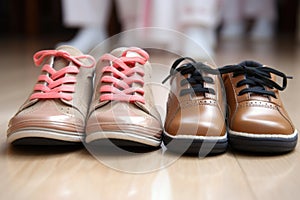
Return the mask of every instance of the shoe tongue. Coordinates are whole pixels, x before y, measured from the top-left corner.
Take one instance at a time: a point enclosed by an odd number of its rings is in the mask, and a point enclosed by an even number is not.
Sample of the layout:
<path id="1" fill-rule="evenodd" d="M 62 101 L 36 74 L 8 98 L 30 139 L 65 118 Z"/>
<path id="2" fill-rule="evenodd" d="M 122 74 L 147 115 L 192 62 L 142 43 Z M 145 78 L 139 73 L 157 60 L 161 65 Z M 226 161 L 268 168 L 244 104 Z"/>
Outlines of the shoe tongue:
<path id="1" fill-rule="evenodd" d="M 59 70 L 69 65 L 70 61 L 65 59 L 66 58 L 61 57 L 57 57 L 54 59 L 54 63 L 53 68 L 58 71 Z M 71 56 L 75 56 L 84 55 L 81 52 L 73 47 L 69 46 L 61 46 L 56 49 L 57 50 L 65 51 L 68 52 Z"/>
<path id="2" fill-rule="evenodd" d="M 126 53 L 126 57 L 143 57 L 141 55 L 136 52 L 129 51 Z"/>
<path id="3" fill-rule="evenodd" d="M 119 47 L 121 48 L 116 49 L 111 52 L 112 54 L 118 57 L 124 56 L 128 58 L 132 58 L 137 57 L 143 58 L 143 56 L 138 53 L 134 51 L 127 51 L 125 55 L 123 53 L 128 49 L 124 47 Z M 149 112 L 149 107 L 148 109 L 147 104 L 145 104 L 138 102 L 133 103 L 140 108 L 144 110 L 145 112 Z M 145 87 L 139 83 L 132 83 L 131 87 L 135 88 L 136 87 L 141 88 Z M 138 93 L 133 93 L 136 95 L 137 95 L 144 96 Z M 141 68 L 145 69 L 144 66 Z M 133 76 L 135 76 L 134 74 Z M 139 76 L 138 74 L 137 76 Z"/>
<path id="4" fill-rule="evenodd" d="M 64 45 L 59 47 L 55 50 L 60 50 L 68 52 L 71 56 L 76 56 L 83 55 L 81 51 L 71 46 Z"/>
<path id="5" fill-rule="evenodd" d="M 55 58 L 54 61 L 53 68 L 58 71 L 69 65 L 70 61 L 67 61 L 66 59 L 59 57 Z"/>
<path id="6" fill-rule="evenodd" d="M 130 58 L 138 57 L 142 57 L 141 55 L 136 52 L 132 51 L 128 51 L 128 53 L 127 51 L 125 57 Z M 132 83 L 132 85 L 131 85 L 134 89 L 135 87 L 139 88 L 141 88 L 144 86 L 138 83 Z M 144 96 L 138 93 L 133 93 L 136 95 L 142 96 Z M 140 104 L 138 103 L 135 105 L 139 106 Z M 132 64 L 135 65 L 136 65 L 136 63 Z"/>
<path id="7" fill-rule="evenodd" d="M 269 102 L 270 100 L 268 96 L 264 96 L 256 94 L 251 94 L 250 98 L 251 100 L 264 101 Z"/>
<path id="8" fill-rule="evenodd" d="M 117 57 L 122 57 L 122 54 L 129 48 L 123 47 L 119 47 L 121 48 L 113 49 L 115 50 L 111 51 L 111 54 Z M 139 53 L 132 51 L 128 50 L 130 51 L 127 51 L 125 57 L 142 57 Z"/>

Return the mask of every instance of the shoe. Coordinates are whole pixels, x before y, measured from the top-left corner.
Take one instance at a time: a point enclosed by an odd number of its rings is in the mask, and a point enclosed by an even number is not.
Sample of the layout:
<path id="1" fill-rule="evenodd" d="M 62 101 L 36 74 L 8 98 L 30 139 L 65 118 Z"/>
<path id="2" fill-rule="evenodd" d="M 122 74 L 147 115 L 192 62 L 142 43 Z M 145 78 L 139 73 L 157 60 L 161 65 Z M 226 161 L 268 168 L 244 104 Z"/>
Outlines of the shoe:
<path id="1" fill-rule="evenodd" d="M 119 48 L 112 51 L 111 54 L 104 54 L 97 63 L 96 72 L 94 93 L 87 122 L 86 131 L 86 144 L 97 144 L 98 142 L 111 141 L 119 146 L 155 148 L 159 147 L 161 143 L 162 125 L 160 117 L 155 107 L 150 83 L 151 79 L 151 64 L 148 62 L 149 56 L 143 49 L 132 47 L 130 48 Z"/>
<path id="2" fill-rule="evenodd" d="M 226 108 L 225 95 L 223 92 L 222 81 L 217 69 L 214 69 L 207 65 L 199 62 L 198 63 L 190 58 L 186 57 L 184 58 L 180 58 L 175 61 L 171 68 L 170 74 L 163 82 L 170 78 L 171 89 L 169 95 L 167 105 L 167 110 L 163 140 L 168 150 L 179 153 L 192 154 L 197 154 L 201 156 L 220 153 L 226 151 L 227 145 L 227 137 L 225 119 Z M 182 61 L 189 61 L 189 62 L 179 65 Z"/>
<path id="3" fill-rule="evenodd" d="M 25 145 L 49 145 L 72 144 L 81 142 L 84 136 L 85 126 L 85 121 L 89 104 L 92 94 L 92 79 L 95 61 L 94 58 L 88 55 L 84 55 L 78 50 L 69 46 L 62 46 L 54 50 L 45 50 L 37 52 L 34 56 L 34 61 L 37 66 L 43 65 L 40 75 L 32 93 L 16 114 L 9 122 L 9 127 L 7 131 L 7 138 L 9 143 Z"/>
<path id="4" fill-rule="evenodd" d="M 236 65 L 229 65 L 218 69 L 222 75 L 227 96 L 228 110 L 228 131 L 230 144 L 234 149 L 253 152 L 276 153 L 287 152 L 292 150 L 296 147 L 298 134 L 287 112 L 284 108 L 278 92 L 284 90 L 287 84 L 287 78 L 285 74 L 281 72 L 263 65 L 259 63 L 251 61 L 245 61 Z M 278 85 L 276 81 L 276 76 L 282 78 L 283 82 L 282 86 Z"/>

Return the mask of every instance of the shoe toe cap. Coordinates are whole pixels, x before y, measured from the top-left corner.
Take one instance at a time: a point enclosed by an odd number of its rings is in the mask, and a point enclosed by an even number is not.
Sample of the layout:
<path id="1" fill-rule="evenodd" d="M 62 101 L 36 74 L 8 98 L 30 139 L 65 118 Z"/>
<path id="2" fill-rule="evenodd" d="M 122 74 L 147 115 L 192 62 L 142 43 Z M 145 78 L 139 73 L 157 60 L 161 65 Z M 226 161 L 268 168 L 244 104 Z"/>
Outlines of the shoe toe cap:
<path id="1" fill-rule="evenodd" d="M 211 106 L 198 106 L 198 113 L 194 107 L 183 109 L 178 112 L 170 123 L 166 125 L 166 130 L 169 134 L 174 135 L 183 135 L 206 136 L 222 136 L 226 134 L 225 118 L 217 107 Z"/>
<path id="2" fill-rule="evenodd" d="M 53 129 L 58 131 L 77 132 L 84 132 L 84 118 L 78 111 L 71 107 L 66 106 L 58 105 L 52 102 L 52 103 L 45 102 L 40 104 L 38 104 L 28 108 L 20 112 L 16 115 L 10 120 L 8 132 L 13 132 L 22 129 Z"/>
<path id="3" fill-rule="evenodd" d="M 230 129 L 239 132 L 249 133 L 256 134 L 282 134 L 286 135 L 294 133 L 295 130 L 290 120 L 280 112 L 280 110 L 275 108 L 255 107 L 251 108 L 243 108 L 239 109 L 235 116 L 231 120 Z"/>

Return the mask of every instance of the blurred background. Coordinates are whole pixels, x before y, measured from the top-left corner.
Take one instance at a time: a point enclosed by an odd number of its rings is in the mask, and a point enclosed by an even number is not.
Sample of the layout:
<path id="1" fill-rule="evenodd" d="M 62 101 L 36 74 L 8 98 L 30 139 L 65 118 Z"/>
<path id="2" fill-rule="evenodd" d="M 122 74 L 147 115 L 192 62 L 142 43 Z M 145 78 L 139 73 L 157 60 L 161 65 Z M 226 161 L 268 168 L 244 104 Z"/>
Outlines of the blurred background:
<path id="1" fill-rule="evenodd" d="M 171 197 L 190 199 L 222 199 L 225 195 L 232 199 L 276 199 L 299 199 L 299 151 L 300 144 L 293 153 L 282 156 L 255 156 L 229 152 L 220 156 L 203 159 L 195 159 L 191 157 L 182 157 L 166 170 L 141 175 L 119 172 L 102 165 L 87 152 L 83 149 L 73 151 L 38 149 L 13 149 L 6 142 L 6 132 L 9 119 L 14 115 L 19 107 L 31 92 L 41 68 L 35 68 L 32 58 L 33 54 L 42 49 L 53 49 L 59 43 L 71 40 L 79 33 L 81 27 L 67 27 L 64 22 L 63 0 L 0 0 L 0 134 L 0 177 L 2 177 L 0 185 L 0 199 L 86 199 L 87 196 L 108 199 L 122 199 L 139 197 L 157 199 Z M 240 30 L 239 22 L 225 34 L 225 14 L 241 14 L 241 10 L 234 10 L 236 5 L 247 0 L 222 0 L 220 1 L 235 3 L 222 7 L 223 11 L 216 12 L 213 8 L 213 20 L 221 16 L 217 23 L 212 28 L 216 35 L 214 63 L 218 66 L 238 63 L 244 60 L 254 60 L 273 67 L 288 75 L 293 76 L 293 80 L 288 80 L 288 86 L 281 96 L 287 110 L 296 127 L 300 129 L 300 108 L 299 104 L 300 68 L 300 4 L 298 0 L 274 0 L 274 11 L 277 18 L 272 22 L 273 33 L 266 31 L 267 25 L 262 27 L 263 39 L 254 41 L 249 37 L 254 23 L 254 18 L 261 14 L 269 13 L 270 9 L 263 8 L 262 3 L 273 0 L 249 0 L 259 2 L 256 14 L 243 22 L 246 34 L 242 37 L 237 37 Z M 125 4 L 131 0 L 109 0 L 110 6 L 105 27 L 108 37 L 116 34 L 124 30 L 122 18 L 118 9 L 121 1 Z M 162 80 L 167 76 L 174 57 L 159 53 L 151 57 L 151 62 L 167 67 L 156 68 L 156 78 Z M 159 5 L 176 2 L 187 3 L 210 2 L 219 0 L 144 0 L 143 2 L 159 2 Z M 171 8 L 161 8 L 163 14 L 158 16 L 158 22 L 162 22 Z M 199 54 L 199 48 L 193 50 L 188 55 L 193 57 L 192 53 Z M 188 32 L 197 39 L 197 30 Z M 188 25 L 195 25 L 192 20 L 185 20 Z M 108 160 L 121 161 L 108 155 Z M 184 10 L 190 14 L 193 7 Z M 195 9 L 201 14 L 206 12 Z M 87 2 L 93 0 L 81 0 L 81 2 Z M 164 112 L 165 108 L 161 107 L 160 111 Z M 176 13 L 177 18 L 183 17 Z M 207 41 L 205 36 L 202 42 Z M 165 104 L 166 99 L 160 103 Z"/>
<path id="2" fill-rule="evenodd" d="M 23 1 L 19 0 L 0 0 L 0 33 L 1 41 L 9 39 L 13 39 L 32 40 L 32 39 L 44 41 L 45 47 L 55 46 L 59 42 L 69 40 L 76 35 L 78 28 L 74 27 L 72 28 L 64 26 L 63 22 L 62 5 L 61 0 L 27 0 Z M 299 0 L 275 0 L 276 4 L 277 19 L 274 27 L 276 39 L 281 39 L 283 38 L 294 43 L 300 38 L 300 31 L 299 20 L 300 16 L 299 5 Z M 112 7 L 111 5 L 108 20 L 107 27 L 108 36 L 110 36 L 120 32 L 122 28 L 116 8 L 116 2 L 112 0 Z M 223 21 L 221 20 L 217 27 L 218 38 L 222 29 Z M 248 23 L 251 25 L 251 18 Z"/>
<path id="3" fill-rule="evenodd" d="M 54 45 L 59 42 L 71 39 L 77 32 L 79 28 L 73 28 L 65 27 L 63 23 L 62 14 L 62 5 L 61 0 L 24 0 L 26 1 L 18 0 L 0 0 L 0 23 L 1 28 L 0 35 L 2 40 L 14 38 L 23 39 L 38 39 L 42 40 L 46 39 L 48 40 L 44 42 L 48 45 L 52 43 L 54 47 Z M 108 24 L 107 28 L 110 35 L 116 34 L 121 30 L 121 26 L 116 15 L 115 6 L 111 6 L 111 10 Z"/>

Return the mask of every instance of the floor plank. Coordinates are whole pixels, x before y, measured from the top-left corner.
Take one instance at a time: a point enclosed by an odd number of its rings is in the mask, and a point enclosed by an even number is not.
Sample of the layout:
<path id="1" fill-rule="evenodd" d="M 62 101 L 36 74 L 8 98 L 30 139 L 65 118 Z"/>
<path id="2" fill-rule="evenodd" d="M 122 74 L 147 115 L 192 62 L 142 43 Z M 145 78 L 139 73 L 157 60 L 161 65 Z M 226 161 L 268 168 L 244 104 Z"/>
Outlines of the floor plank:
<path id="1" fill-rule="evenodd" d="M 1 95 L 0 102 L 0 199 L 119 199 L 265 199 L 294 199 L 299 196 L 300 192 L 297 188 L 300 183 L 300 150 L 298 145 L 295 151 L 285 155 L 269 156 L 241 154 L 230 150 L 225 154 L 203 158 L 184 156 L 180 157 L 168 154 L 162 150 L 144 155 L 116 155 L 103 152 L 98 161 L 84 146 L 55 148 L 45 147 L 27 147 L 15 148 L 6 144 L 6 131 L 8 121 L 29 94 L 39 72 L 39 68 L 34 68 L 31 57 L 35 51 L 50 44 L 42 41 L 14 41 L 5 54 L 0 54 L 0 91 Z M 298 104 L 300 79 L 298 79 L 300 58 L 299 47 L 292 47 L 288 45 L 282 49 L 275 48 L 278 44 L 250 46 L 245 43 L 237 44 L 223 43 L 217 51 L 214 61 L 217 66 L 236 63 L 245 59 L 254 59 L 276 67 L 289 75 L 293 75 L 294 79 L 289 81 L 288 87 L 282 94 L 282 98 L 289 113 L 296 126 L 300 127 L 299 118 L 300 112 Z M 153 62 L 158 64 L 154 67 L 155 81 L 154 85 L 160 93 L 156 97 L 156 102 L 162 115 L 165 115 L 166 86 L 158 84 L 168 73 L 168 68 L 172 62 L 173 57 L 166 58 L 155 55 Z M 0 52 L 4 52 L 4 46 L 0 45 Z"/>

